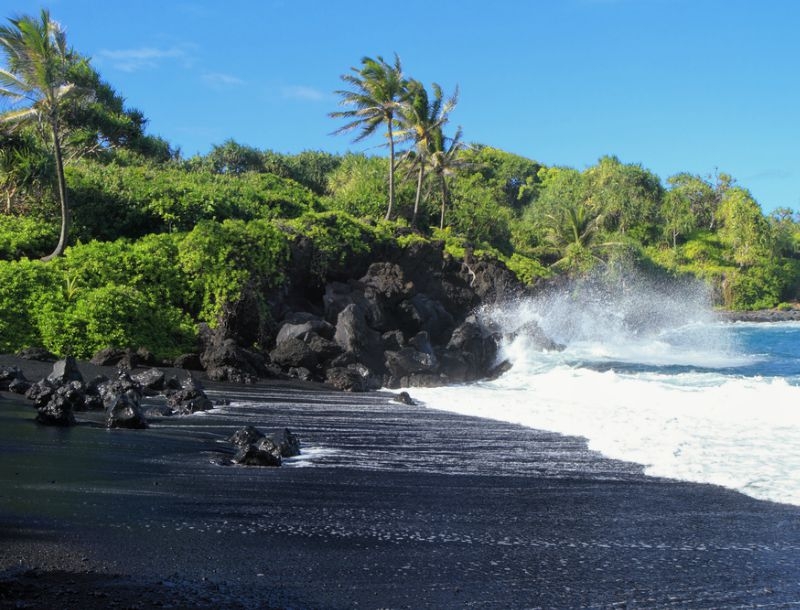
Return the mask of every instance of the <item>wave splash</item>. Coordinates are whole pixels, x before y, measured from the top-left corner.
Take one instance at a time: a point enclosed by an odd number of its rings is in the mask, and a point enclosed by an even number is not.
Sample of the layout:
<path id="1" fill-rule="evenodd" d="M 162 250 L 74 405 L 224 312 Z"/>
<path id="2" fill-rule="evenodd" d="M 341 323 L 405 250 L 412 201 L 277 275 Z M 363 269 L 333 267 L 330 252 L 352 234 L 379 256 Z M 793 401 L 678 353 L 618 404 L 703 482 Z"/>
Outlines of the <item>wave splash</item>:
<path id="1" fill-rule="evenodd" d="M 754 497 L 800 505 L 800 443 L 796 440 L 800 424 L 800 388 L 777 375 L 741 373 L 754 370 L 770 371 L 768 355 L 745 352 L 738 326 L 717 321 L 709 306 L 708 294 L 702 287 L 690 284 L 654 283 L 630 276 L 593 279 L 570 285 L 533 299 L 481 313 L 508 333 L 501 355 L 513 364 L 511 370 L 495 381 L 456 388 L 414 390 L 414 394 L 432 407 L 588 438 L 589 447 L 610 457 L 644 464 L 647 474 L 734 488 Z M 523 330 L 534 321 L 547 335 L 565 347 L 562 351 L 542 352 Z M 800 323 L 794 328 L 800 341 Z"/>

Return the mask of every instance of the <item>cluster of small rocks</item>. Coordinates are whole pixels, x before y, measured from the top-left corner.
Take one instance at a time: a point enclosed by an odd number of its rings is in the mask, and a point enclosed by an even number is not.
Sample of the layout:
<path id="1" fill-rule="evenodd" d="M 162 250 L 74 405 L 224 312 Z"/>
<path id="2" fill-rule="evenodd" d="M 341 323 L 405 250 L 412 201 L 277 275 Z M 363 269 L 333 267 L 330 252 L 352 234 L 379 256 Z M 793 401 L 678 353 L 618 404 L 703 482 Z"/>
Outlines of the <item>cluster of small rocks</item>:
<path id="1" fill-rule="evenodd" d="M 83 411 L 105 411 L 105 423 L 108 428 L 122 428 L 140 429 L 148 427 L 148 418 L 178 414 L 187 414 L 210 409 L 214 406 L 199 381 L 189 375 L 182 383 L 175 377 L 167 379 L 163 371 L 153 368 L 135 374 L 121 369 L 113 379 L 101 375 L 86 381 L 80 371 L 74 358 L 69 357 L 55 362 L 51 373 L 46 377 L 34 383 L 27 380 L 21 370 L 14 366 L 0 367 L 0 389 L 23 394 L 34 403 L 37 413 L 36 421 L 44 425 L 61 426 L 71 426 L 76 424 L 75 413 Z M 166 402 L 163 407 L 156 406 L 145 409 L 142 403 L 143 396 L 164 395 Z"/>

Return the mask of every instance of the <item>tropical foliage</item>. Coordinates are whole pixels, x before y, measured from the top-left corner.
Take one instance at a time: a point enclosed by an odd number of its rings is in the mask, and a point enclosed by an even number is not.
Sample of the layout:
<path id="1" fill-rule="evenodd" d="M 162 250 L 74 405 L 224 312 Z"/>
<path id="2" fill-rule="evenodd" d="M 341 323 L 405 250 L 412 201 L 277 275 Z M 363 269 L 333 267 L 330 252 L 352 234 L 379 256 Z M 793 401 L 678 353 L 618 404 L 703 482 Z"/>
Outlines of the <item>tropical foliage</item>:
<path id="1" fill-rule="evenodd" d="M 458 101 L 458 87 L 448 97 L 437 83 L 427 86 L 403 73 L 399 59 L 366 58 L 342 78 L 348 88 L 338 92 L 343 109 L 330 115 L 346 122 L 336 133 L 353 133 L 357 143 L 374 137 L 389 155 L 314 151 L 286 154 L 226 140 L 203 155 L 182 160 L 166 141 L 145 134 L 145 115 L 124 105 L 122 97 L 95 71 L 90 62 L 67 47 L 62 28 L 45 11 L 37 18 L 15 18 L 0 30 L 5 66 L 0 73 L 0 93 L 14 103 L 0 118 L 0 350 L 6 351 L 37 343 L 57 352 L 85 355 L 109 343 L 146 347 L 164 358 L 193 347 L 200 322 L 214 326 L 247 295 L 259 294 L 253 306 L 265 307 L 269 295 L 282 289 L 291 252 L 307 257 L 308 290 L 319 293 L 329 279 L 346 278 L 363 254 L 426 240 L 441 240 L 450 256 L 496 257 L 529 285 L 559 275 L 577 275 L 624 258 L 659 272 L 707 280 L 721 306 L 742 309 L 773 307 L 800 297 L 800 222 L 794 210 L 780 208 L 767 218 L 749 191 L 723 172 L 708 176 L 680 172 L 664 181 L 641 165 L 606 155 L 586 169 L 551 166 L 483 144 L 465 144 L 462 128 L 448 129 Z"/>

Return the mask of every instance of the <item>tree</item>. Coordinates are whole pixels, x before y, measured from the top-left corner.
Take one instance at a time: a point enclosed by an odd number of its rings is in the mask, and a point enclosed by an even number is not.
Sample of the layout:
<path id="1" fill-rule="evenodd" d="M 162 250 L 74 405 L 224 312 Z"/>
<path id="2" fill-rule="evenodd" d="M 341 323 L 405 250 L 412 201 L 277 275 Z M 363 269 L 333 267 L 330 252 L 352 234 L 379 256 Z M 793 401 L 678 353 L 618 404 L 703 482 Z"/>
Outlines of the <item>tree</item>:
<path id="1" fill-rule="evenodd" d="M 67 47 L 65 33 L 60 24 L 52 20 L 47 10 L 42 10 L 38 21 L 33 17 L 25 16 L 9 20 L 10 26 L 0 26 L 0 48 L 5 56 L 7 69 L 0 69 L 0 95 L 25 107 L 11 109 L 0 115 L 0 123 L 8 125 L 28 124 L 35 122 L 51 139 L 55 163 L 57 187 L 61 211 L 61 228 L 58 243 L 52 253 L 42 259 L 49 260 L 62 254 L 65 249 L 70 225 L 70 215 L 64 173 L 62 150 L 62 121 L 65 103 L 78 94 L 77 87 L 67 79 L 68 70 L 75 57 L 72 51 Z"/>
<path id="2" fill-rule="evenodd" d="M 389 184 L 387 220 L 392 217 L 395 198 L 395 154 L 394 129 L 398 113 L 407 94 L 407 82 L 403 75 L 399 57 L 395 53 L 395 62 L 390 65 L 380 55 L 376 58 L 364 57 L 361 61 L 361 68 L 351 68 L 352 74 L 345 74 L 340 77 L 344 82 L 351 86 L 353 90 L 339 90 L 335 93 L 341 97 L 340 105 L 353 107 L 347 110 L 332 112 L 328 116 L 350 120 L 344 126 L 333 133 L 337 134 L 350 132 L 356 129 L 360 130 L 354 141 L 358 142 L 374 134 L 380 125 L 385 125 L 389 149 Z"/>
<path id="3" fill-rule="evenodd" d="M 460 126 L 452 138 L 446 138 L 441 129 L 437 130 L 432 141 L 432 149 L 430 153 L 430 162 L 431 172 L 439 179 L 442 201 L 441 200 L 440 229 L 444 229 L 445 219 L 445 211 L 450 207 L 448 179 L 459 168 L 465 166 L 465 161 L 460 158 L 458 154 L 465 146 L 461 141 L 462 133 Z"/>
<path id="4" fill-rule="evenodd" d="M 418 81 L 412 80 L 408 86 L 408 101 L 401 109 L 401 122 L 403 126 L 401 139 L 414 142 L 413 154 L 407 155 L 417 172 L 417 186 L 414 209 L 411 224 L 416 227 L 425 173 L 431 165 L 433 157 L 439 153 L 445 154 L 445 139 L 442 130 L 449 120 L 449 115 L 458 102 L 458 87 L 448 99 L 444 99 L 441 87 L 434 82 L 432 86 L 433 98 L 432 100 L 424 86 Z"/>

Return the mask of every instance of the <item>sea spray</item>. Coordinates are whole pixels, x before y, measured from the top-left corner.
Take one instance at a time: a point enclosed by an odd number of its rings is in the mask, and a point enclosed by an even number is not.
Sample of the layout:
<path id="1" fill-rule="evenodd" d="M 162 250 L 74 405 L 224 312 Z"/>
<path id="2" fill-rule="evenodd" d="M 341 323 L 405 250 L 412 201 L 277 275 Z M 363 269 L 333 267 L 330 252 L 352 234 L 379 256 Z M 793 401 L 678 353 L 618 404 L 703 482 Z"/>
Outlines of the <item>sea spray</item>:
<path id="1" fill-rule="evenodd" d="M 752 326 L 719 322 L 711 309 L 709 296 L 700 284 L 649 281 L 638 274 L 596 276 L 499 309 L 483 310 L 482 315 L 504 330 L 507 339 L 501 354 L 513 364 L 511 370 L 498 380 L 460 388 L 414 389 L 414 395 L 434 407 L 588 438 L 589 447 L 611 457 L 643 464 L 649 474 L 730 487 L 759 498 L 800 504 L 800 324 Z M 533 321 L 565 348 L 561 351 L 542 351 L 520 330 Z M 781 354 L 772 353 L 780 345 Z"/>

